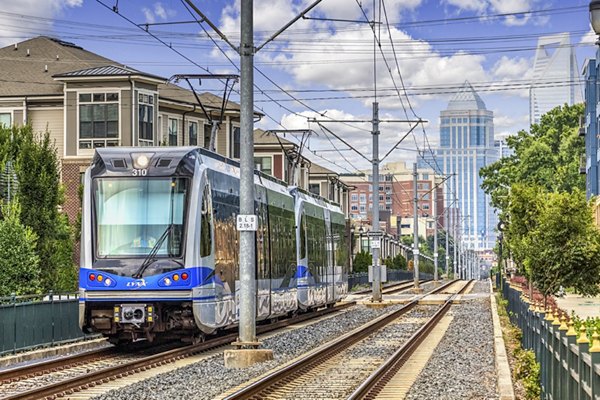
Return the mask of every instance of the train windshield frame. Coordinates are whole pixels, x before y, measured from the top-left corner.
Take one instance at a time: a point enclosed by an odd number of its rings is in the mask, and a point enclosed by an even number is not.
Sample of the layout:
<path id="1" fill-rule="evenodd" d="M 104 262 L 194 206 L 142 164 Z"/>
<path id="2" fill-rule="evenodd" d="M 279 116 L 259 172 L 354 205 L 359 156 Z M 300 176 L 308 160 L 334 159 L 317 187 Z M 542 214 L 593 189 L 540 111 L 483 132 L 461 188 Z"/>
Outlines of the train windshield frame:
<path id="1" fill-rule="evenodd" d="M 181 258 L 183 254 L 185 226 L 190 178 L 178 177 L 152 177 L 144 178 L 114 177 L 103 177 L 93 179 L 93 193 L 95 253 L 97 259 L 124 258 L 145 258 L 159 242 L 155 257 L 160 258 Z"/>

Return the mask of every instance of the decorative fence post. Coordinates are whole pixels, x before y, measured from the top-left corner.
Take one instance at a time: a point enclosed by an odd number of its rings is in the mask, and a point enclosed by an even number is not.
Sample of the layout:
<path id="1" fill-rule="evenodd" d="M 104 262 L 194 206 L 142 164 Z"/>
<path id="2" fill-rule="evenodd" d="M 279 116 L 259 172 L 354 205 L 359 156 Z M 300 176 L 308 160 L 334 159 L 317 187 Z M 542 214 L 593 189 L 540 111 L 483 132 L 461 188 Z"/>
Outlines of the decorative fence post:
<path id="1" fill-rule="evenodd" d="M 586 377 L 589 376 L 587 372 L 588 369 L 585 360 L 587 354 L 586 353 L 589 347 L 589 341 L 586 334 L 586 329 L 583 324 L 580 328 L 580 335 L 576 342 L 578 346 L 579 352 L 578 368 L 579 374 L 579 378 L 578 399 L 587 399 L 588 397 L 585 387 L 587 383 Z"/>
<path id="2" fill-rule="evenodd" d="M 578 368 L 579 352 L 578 348 L 576 345 L 576 332 L 574 328 L 574 323 L 570 319 L 567 325 L 568 329 L 565 335 L 566 336 L 567 354 L 567 398 L 570 399 L 577 399 L 577 382 L 573 376 L 573 375 L 578 376 L 579 372 Z"/>

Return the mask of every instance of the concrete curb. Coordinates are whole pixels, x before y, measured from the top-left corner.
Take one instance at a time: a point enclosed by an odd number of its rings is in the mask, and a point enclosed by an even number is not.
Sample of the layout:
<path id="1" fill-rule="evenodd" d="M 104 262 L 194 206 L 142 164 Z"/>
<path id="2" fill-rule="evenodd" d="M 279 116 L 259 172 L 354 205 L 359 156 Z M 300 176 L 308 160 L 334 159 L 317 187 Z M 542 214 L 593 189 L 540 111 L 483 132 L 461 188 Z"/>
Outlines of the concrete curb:
<path id="1" fill-rule="evenodd" d="M 86 340 L 58 346 L 44 348 L 6 356 L 0 358 L 0 368 L 7 367 L 18 364 L 31 361 L 39 360 L 50 357 L 64 355 L 70 353 L 79 352 L 104 346 L 108 344 L 107 340 L 103 338 Z"/>
<path id="2" fill-rule="evenodd" d="M 496 298 L 492 290 L 491 281 L 490 279 L 490 299 L 494 331 L 495 362 L 497 373 L 497 384 L 500 400 L 515 400 L 515 397 L 511 373 L 505 346 L 498 314 Z"/>

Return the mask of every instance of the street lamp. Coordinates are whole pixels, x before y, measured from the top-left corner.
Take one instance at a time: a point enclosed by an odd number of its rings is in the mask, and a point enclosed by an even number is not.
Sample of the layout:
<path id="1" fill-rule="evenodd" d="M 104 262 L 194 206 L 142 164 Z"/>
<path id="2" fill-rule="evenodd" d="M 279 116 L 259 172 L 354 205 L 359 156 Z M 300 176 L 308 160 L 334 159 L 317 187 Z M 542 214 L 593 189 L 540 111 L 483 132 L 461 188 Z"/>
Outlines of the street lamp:
<path id="1" fill-rule="evenodd" d="M 597 35 L 600 35 L 600 0 L 594 0 L 590 2 L 589 7 L 590 22 L 594 31 Z"/>
<path id="2" fill-rule="evenodd" d="M 358 233 L 359 231 L 360 249 L 361 254 L 363 251 L 363 245 L 362 236 L 364 232 L 364 229 L 362 225 L 359 228 Z"/>

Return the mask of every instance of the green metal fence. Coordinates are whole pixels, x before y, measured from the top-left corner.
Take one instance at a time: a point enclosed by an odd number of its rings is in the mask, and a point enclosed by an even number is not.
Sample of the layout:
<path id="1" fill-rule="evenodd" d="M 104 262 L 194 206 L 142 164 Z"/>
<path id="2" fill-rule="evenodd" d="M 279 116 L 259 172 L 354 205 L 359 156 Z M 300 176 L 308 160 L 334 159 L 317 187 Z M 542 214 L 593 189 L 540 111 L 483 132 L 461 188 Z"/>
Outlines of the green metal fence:
<path id="1" fill-rule="evenodd" d="M 58 343 L 80 339 L 85 337 L 78 325 L 78 294 L 50 294 L 42 296 L 13 296 L 0 298 L 0 355 L 11 353 L 40 346 L 52 345 Z"/>
<path id="2" fill-rule="evenodd" d="M 522 300 L 520 291 L 503 282 L 503 297 L 508 300 L 508 309 L 511 322 L 519 327 L 522 332 L 522 343 L 523 347 L 534 351 L 537 360 L 541 367 L 541 400 L 595 400 L 600 399 L 600 340 L 596 337 L 597 344 L 593 346 L 583 333 L 577 340 L 577 334 L 571 326 L 555 319 L 549 320 L 546 312 L 531 310 L 530 304 Z"/>

